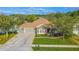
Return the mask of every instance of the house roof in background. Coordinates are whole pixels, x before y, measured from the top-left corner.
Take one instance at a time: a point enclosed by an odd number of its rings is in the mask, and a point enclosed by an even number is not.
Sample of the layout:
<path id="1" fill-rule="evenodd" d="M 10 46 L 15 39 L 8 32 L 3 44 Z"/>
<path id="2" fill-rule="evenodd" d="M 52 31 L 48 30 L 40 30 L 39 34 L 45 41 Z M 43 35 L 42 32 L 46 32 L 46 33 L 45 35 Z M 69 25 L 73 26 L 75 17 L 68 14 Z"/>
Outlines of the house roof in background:
<path id="1" fill-rule="evenodd" d="M 34 28 L 38 27 L 42 25 L 49 24 L 49 21 L 48 20 L 41 17 L 38 17 L 40 18 L 35 21 L 31 23 L 27 23 L 27 22 L 19 26 L 22 28 Z"/>

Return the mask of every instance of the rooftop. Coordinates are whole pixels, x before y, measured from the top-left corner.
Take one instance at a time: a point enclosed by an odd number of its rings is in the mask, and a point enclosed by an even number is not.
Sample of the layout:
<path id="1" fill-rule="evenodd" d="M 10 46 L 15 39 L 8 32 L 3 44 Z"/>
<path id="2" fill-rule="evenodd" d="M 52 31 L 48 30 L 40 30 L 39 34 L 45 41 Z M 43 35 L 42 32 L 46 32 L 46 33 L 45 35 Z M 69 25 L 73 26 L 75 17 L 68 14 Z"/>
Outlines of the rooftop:
<path id="1" fill-rule="evenodd" d="M 35 21 L 31 23 L 29 23 L 27 22 L 19 26 L 22 28 L 35 28 L 40 26 L 41 25 L 49 24 L 49 21 L 48 20 L 41 17 L 38 17 L 40 18 Z"/>

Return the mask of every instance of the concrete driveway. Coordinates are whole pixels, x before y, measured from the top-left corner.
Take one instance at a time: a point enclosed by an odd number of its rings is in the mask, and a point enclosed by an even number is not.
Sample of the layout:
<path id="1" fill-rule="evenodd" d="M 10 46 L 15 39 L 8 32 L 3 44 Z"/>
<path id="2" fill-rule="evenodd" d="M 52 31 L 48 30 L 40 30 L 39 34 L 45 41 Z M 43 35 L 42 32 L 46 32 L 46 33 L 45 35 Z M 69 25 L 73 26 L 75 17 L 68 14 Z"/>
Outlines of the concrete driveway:
<path id="1" fill-rule="evenodd" d="M 7 43 L 5 43 L 5 44 L 0 46 L 0 51 L 32 51 L 32 41 L 34 37 L 34 30 L 31 30 L 31 31 L 26 31 L 25 33 L 24 32 L 18 33 L 16 36 L 9 40 Z M 29 29 L 30 30 L 30 29 Z"/>

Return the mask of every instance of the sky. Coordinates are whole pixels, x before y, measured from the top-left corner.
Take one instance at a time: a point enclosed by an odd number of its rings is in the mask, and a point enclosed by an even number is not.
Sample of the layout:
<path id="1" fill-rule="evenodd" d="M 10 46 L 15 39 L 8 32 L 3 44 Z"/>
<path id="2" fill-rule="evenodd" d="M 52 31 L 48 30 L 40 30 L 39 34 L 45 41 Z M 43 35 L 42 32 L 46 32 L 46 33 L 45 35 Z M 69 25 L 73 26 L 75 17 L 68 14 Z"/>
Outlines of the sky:
<path id="1" fill-rule="evenodd" d="M 0 7 L 0 14 L 46 14 L 50 13 L 63 12 L 67 12 L 77 10 L 79 9 L 79 7 Z"/>

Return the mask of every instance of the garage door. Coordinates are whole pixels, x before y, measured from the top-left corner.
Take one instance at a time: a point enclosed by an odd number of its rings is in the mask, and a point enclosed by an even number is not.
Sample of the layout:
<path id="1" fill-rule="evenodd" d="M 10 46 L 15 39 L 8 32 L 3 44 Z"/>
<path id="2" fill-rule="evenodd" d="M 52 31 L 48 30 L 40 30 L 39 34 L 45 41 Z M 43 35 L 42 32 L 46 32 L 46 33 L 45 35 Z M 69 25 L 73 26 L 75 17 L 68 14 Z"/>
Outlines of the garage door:
<path id="1" fill-rule="evenodd" d="M 35 33 L 35 30 L 30 28 L 26 29 L 24 29 L 24 32 L 31 32 Z"/>

